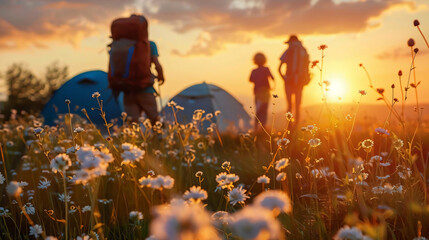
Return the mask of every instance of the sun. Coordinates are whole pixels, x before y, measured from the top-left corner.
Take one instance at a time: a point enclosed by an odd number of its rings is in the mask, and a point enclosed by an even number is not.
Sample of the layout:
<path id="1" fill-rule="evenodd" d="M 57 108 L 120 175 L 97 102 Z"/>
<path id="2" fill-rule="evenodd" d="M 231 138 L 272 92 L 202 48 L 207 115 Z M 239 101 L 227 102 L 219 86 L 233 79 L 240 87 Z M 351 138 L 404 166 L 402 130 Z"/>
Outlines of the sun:
<path id="1" fill-rule="evenodd" d="M 332 101 L 341 101 L 345 97 L 346 89 L 346 85 L 344 80 L 340 78 L 333 78 L 333 79 L 329 81 L 329 85 L 327 88 L 327 97 Z"/>

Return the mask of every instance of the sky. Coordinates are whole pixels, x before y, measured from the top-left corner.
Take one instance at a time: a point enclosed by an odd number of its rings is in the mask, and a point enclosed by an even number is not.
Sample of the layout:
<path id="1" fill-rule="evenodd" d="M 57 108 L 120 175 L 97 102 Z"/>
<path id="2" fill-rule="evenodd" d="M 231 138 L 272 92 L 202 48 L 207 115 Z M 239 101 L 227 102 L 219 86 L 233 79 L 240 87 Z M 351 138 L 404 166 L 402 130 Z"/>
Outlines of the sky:
<path id="1" fill-rule="evenodd" d="M 369 93 L 360 100 L 364 103 L 375 103 L 378 96 L 368 87 L 369 83 L 361 64 L 367 69 L 375 87 L 386 89 L 386 97 L 392 97 L 391 84 L 399 85 L 398 71 L 403 70 L 402 84 L 406 85 L 410 73 L 411 55 L 407 42 L 412 37 L 420 50 L 415 59 L 415 70 L 417 81 L 422 81 L 418 88 L 420 102 L 429 102 L 429 78 L 429 50 L 417 28 L 413 26 L 413 21 L 418 18 L 423 33 L 429 38 L 429 1 L 425 0 L 122 0 L 71 0 L 67 1 L 43 0 L 0 0 L 0 72 L 4 73 L 6 69 L 14 63 L 22 63 L 38 75 L 42 76 L 47 65 L 55 61 L 68 66 L 72 76 L 85 71 L 99 69 L 106 71 L 108 61 L 107 46 L 110 42 L 110 25 L 113 19 L 136 13 L 145 15 L 149 22 L 149 38 L 157 43 L 160 55 L 159 59 L 164 68 L 166 81 L 161 90 L 162 99 L 169 99 L 186 87 L 205 81 L 222 87 L 242 102 L 247 111 L 253 103 L 253 86 L 248 80 L 253 67 L 252 56 L 260 51 L 267 56 L 267 64 L 275 78 L 274 93 L 279 95 L 272 110 L 285 110 L 284 84 L 278 72 L 279 58 L 288 46 L 284 43 L 291 34 L 296 34 L 307 49 L 311 60 L 321 60 L 321 52 L 317 47 L 325 43 L 328 47 L 324 53 L 323 79 L 332 83 L 327 99 L 332 102 L 355 103 L 360 99 L 358 91 L 365 90 Z M 304 89 L 303 106 L 310 106 L 321 102 L 320 71 L 314 67 L 312 82 Z M 410 90 L 407 103 L 414 104 L 415 92 Z M 394 97 L 400 98 L 400 88 L 395 88 Z M 5 93 L 6 89 L 2 80 L 0 92 Z"/>

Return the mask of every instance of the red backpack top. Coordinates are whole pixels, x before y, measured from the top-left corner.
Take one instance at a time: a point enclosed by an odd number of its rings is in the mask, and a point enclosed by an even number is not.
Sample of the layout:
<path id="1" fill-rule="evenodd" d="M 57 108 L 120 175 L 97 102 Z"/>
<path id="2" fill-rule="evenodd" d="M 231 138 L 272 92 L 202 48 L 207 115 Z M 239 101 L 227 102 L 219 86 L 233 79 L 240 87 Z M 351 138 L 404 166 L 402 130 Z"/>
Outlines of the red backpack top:
<path id="1" fill-rule="evenodd" d="M 152 86 L 153 82 L 150 70 L 150 66 L 151 62 L 150 57 L 150 46 L 148 38 L 148 25 L 147 20 L 142 16 L 132 15 L 128 18 L 118 18 L 113 21 L 111 27 L 111 32 L 113 41 L 110 45 L 108 74 L 109 86 L 113 91 L 123 91 L 140 89 Z"/>

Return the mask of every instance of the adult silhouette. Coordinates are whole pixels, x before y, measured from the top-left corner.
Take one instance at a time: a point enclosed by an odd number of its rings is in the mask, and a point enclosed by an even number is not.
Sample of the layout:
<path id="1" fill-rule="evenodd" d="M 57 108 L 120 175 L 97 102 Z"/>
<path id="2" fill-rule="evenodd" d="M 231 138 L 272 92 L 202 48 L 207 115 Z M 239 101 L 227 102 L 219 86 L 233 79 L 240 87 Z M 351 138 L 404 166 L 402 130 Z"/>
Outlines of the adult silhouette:
<path id="1" fill-rule="evenodd" d="M 295 109 L 294 107 L 295 115 L 295 120 L 298 122 L 300 118 L 300 108 L 302 96 L 302 91 L 304 86 L 308 84 L 310 80 L 309 73 L 309 56 L 306 50 L 302 44 L 299 40 L 296 35 L 291 35 L 288 41 L 284 42 L 289 45 L 287 49 L 280 58 L 280 62 L 278 70 L 284 81 L 285 90 L 286 94 L 287 106 L 287 111 L 292 113 L 293 105 L 292 100 L 294 96 Z M 286 71 L 283 70 L 283 65 L 286 65 Z"/>

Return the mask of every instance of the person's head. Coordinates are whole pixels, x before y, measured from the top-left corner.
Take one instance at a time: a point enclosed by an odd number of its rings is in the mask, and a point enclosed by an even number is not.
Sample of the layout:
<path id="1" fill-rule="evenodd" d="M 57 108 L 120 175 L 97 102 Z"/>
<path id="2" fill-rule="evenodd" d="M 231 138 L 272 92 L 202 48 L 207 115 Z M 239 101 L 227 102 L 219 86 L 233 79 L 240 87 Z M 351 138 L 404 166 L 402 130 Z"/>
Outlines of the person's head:
<path id="1" fill-rule="evenodd" d="M 288 41 L 285 41 L 285 43 L 289 44 L 293 42 L 300 42 L 297 36 L 292 34 L 292 36 L 291 34 Z"/>
<path id="2" fill-rule="evenodd" d="M 261 66 L 265 65 L 266 61 L 266 58 L 264 54 L 259 52 L 257 53 L 256 53 L 253 59 L 254 63 L 259 66 Z"/>

